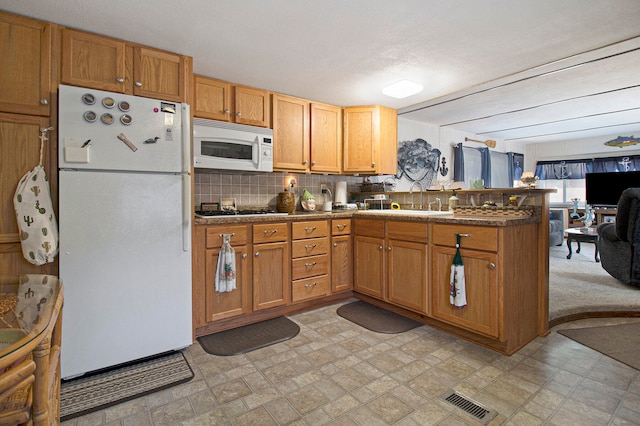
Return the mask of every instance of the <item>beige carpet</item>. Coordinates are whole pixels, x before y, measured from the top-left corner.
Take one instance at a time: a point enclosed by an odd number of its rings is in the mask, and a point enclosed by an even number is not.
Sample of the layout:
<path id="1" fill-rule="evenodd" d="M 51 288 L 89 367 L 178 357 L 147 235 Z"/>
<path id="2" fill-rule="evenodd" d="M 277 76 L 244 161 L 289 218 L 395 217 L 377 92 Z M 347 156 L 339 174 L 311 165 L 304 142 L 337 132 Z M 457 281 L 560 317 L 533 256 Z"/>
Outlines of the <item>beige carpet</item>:
<path id="1" fill-rule="evenodd" d="M 550 322 L 564 317 L 585 312 L 628 311 L 635 311 L 640 313 L 640 288 L 622 283 L 612 277 L 602 268 L 600 263 L 594 262 L 594 245 L 589 243 L 581 243 L 581 253 L 575 253 L 576 243 L 573 244 L 573 254 L 571 259 L 566 259 L 568 251 L 566 243 L 561 246 L 550 247 L 549 254 L 550 273 L 549 278 L 549 310 Z"/>
<path id="2" fill-rule="evenodd" d="M 640 323 L 634 323 L 609 326 L 558 330 L 558 333 L 562 334 L 580 343 L 634 368 L 640 370 L 640 332 Z"/>

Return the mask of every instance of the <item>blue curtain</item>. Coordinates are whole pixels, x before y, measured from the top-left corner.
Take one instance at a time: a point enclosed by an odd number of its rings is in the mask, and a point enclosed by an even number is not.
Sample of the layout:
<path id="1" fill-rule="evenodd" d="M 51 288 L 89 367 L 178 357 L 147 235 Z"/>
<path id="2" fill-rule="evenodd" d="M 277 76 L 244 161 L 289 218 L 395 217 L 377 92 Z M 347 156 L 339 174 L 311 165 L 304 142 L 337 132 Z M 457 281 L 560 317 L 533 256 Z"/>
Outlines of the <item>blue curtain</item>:
<path id="1" fill-rule="evenodd" d="M 537 162 L 535 174 L 541 180 L 581 179 L 585 179 L 585 174 L 592 172 L 593 166 L 593 162 L 591 159 L 583 160 L 542 161 Z"/>
<path id="2" fill-rule="evenodd" d="M 471 179 L 483 179 L 485 187 L 490 187 L 491 175 L 491 162 L 489 148 L 476 148 L 463 146 L 461 142 L 454 146 L 454 162 L 453 179 L 458 182 L 465 181 L 468 186 Z M 480 158 L 480 164 L 475 163 L 474 159 L 478 157 L 478 153 Z M 473 160 L 467 158 L 465 162 L 465 151 Z M 480 165 L 477 176 L 472 170 L 477 170 Z M 470 162 L 474 163 L 472 168 Z M 474 177 L 469 175 L 474 173 Z"/>
<path id="3" fill-rule="evenodd" d="M 520 153 L 510 152 L 507 153 L 509 160 L 509 174 L 510 186 L 513 186 L 513 182 L 520 180 L 523 172 L 524 162 L 524 155 Z"/>
<path id="4" fill-rule="evenodd" d="M 640 170 L 640 156 L 636 155 L 637 156 L 610 157 L 593 159 L 593 173 L 610 172 L 617 172 L 636 171 Z"/>

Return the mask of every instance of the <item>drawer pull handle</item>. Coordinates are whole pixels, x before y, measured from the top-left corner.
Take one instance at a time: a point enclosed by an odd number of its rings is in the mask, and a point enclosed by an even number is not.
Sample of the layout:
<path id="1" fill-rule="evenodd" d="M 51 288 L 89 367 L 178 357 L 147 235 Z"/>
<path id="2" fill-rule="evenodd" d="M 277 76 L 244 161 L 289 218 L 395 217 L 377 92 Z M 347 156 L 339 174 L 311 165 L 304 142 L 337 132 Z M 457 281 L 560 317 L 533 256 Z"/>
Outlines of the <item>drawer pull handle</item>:
<path id="1" fill-rule="evenodd" d="M 307 267 L 312 267 L 316 265 L 317 263 L 318 262 L 314 262 L 310 263 L 305 263 L 304 266 Z"/>
<path id="2" fill-rule="evenodd" d="M 315 282 L 310 284 L 306 284 L 304 285 L 305 287 L 306 288 L 312 288 L 316 286 L 318 284 Z"/>
<path id="3" fill-rule="evenodd" d="M 306 232 L 311 232 L 317 229 L 317 227 L 313 226 L 315 227 L 306 227 L 304 228 Z"/>
<path id="4" fill-rule="evenodd" d="M 230 235 L 230 237 L 236 236 L 235 235 L 235 233 L 230 233 L 232 234 L 227 234 L 225 235 Z M 223 233 L 219 234 L 219 237 L 223 238 L 222 237 L 226 234 L 221 234 Z"/>
<path id="5" fill-rule="evenodd" d="M 455 233 L 454 235 L 462 237 L 471 237 L 471 234 L 461 234 Z"/>
<path id="6" fill-rule="evenodd" d="M 305 247 L 305 249 L 309 250 L 307 249 L 312 249 L 316 247 L 316 244 L 312 244 L 314 245 L 307 245 L 303 246 Z"/>
<path id="7" fill-rule="evenodd" d="M 342 230 L 346 228 L 347 224 L 336 224 L 336 225 L 338 229 L 338 230 Z"/>
<path id="8" fill-rule="evenodd" d="M 489 262 L 489 269 L 495 269 L 496 266 L 495 263 L 491 262 L 490 264 Z"/>
<path id="9" fill-rule="evenodd" d="M 275 230 L 265 230 L 263 231 L 266 236 L 268 234 L 271 233 L 273 234 L 277 232 L 277 229 L 273 229 Z"/>

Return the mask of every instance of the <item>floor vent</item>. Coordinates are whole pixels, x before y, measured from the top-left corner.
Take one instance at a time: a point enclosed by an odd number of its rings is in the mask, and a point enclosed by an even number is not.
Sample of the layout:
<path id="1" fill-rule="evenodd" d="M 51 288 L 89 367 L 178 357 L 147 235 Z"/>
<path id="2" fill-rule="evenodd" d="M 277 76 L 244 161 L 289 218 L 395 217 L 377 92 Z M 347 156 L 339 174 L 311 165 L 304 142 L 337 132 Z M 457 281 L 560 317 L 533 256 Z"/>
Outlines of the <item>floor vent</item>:
<path id="1" fill-rule="evenodd" d="M 469 414 L 484 424 L 487 424 L 497 416 L 497 412 L 491 410 L 461 394 L 450 390 L 440 396 L 441 399 Z"/>

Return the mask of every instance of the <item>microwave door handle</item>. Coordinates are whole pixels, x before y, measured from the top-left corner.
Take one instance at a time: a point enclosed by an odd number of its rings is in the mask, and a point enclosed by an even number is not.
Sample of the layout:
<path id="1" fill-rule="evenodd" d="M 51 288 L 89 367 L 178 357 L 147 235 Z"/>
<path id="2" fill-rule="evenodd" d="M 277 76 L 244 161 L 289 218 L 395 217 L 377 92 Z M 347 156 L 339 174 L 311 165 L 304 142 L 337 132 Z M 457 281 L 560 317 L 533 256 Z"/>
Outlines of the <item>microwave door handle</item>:
<path id="1" fill-rule="evenodd" d="M 254 145 L 254 150 L 255 148 L 256 152 L 257 161 L 255 162 L 257 167 L 257 170 L 261 170 L 262 166 L 262 157 L 260 147 L 260 142 L 259 137 Z"/>

